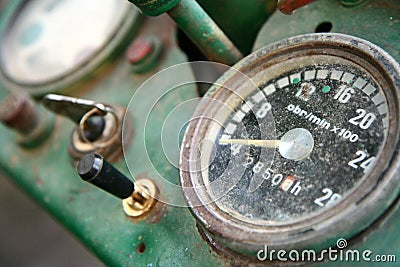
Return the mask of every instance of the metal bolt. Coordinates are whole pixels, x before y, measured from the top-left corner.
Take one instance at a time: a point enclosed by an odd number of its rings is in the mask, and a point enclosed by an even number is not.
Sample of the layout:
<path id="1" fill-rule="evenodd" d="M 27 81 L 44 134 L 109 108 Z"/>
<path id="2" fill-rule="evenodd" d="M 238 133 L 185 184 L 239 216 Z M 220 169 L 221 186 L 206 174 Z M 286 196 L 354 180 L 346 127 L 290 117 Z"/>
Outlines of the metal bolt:
<path id="1" fill-rule="evenodd" d="M 0 121 L 5 125 L 9 127 L 14 129 L 23 134 L 27 134 L 34 130 L 37 127 L 39 120 L 38 112 L 36 107 L 33 102 L 27 94 L 19 93 L 11 93 L 5 98 L 0 107 Z"/>
<path id="2" fill-rule="evenodd" d="M 50 114 L 45 112 L 41 107 L 36 105 L 29 95 L 21 92 L 17 93 L 11 93 L 5 98 L 0 107 L 0 121 L 5 125 L 17 131 L 16 142 L 20 145 L 26 148 L 31 148 L 36 147 L 46 141 L 51 134 L 54 128 L 55 118 Z"/>

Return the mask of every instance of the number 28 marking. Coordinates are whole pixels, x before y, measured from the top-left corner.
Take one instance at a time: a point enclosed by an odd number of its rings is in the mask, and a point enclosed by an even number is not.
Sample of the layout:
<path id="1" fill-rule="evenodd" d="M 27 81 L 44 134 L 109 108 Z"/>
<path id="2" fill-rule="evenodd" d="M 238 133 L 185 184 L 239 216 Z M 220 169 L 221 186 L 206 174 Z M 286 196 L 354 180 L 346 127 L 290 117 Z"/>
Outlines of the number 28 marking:
<path id="1" fill-rule="evenodd" d="M 332 190 L 328 188 L 324 188 L 321 192 L 325 194 L 323 196 L 318 198 L 314 200 L 314 203 L 322 207 L 327 206 L 332 204 L 341 198 L 341 195 L 337 193 L 333 193 L 333 191 Z"/>

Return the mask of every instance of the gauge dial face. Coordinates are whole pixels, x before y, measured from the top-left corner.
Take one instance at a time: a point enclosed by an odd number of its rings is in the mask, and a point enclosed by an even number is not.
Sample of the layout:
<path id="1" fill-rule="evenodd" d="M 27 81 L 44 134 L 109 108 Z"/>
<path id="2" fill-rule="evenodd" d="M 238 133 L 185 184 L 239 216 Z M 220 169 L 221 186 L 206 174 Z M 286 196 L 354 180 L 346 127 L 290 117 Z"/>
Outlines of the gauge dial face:
<path id="1" fill-rule="evenodd" d="M 129 4 L 122 1 L 105 0 L 100 3 L 94 1 L 86 0 L 34 0 L 22 4 L 14 18 L 10 20 L 9 24 L 1 39 L 1 68 L 5 75 L 17 83 L 26 84 L 41 84 L 60 78 L 84 64 L 104 47 L 113 36 L 121 24 L 125 17 Z"/>
<path id="2" fill-rule="evenodd" d="M 214 149 L 206 175 L 206 184 L 211 184 L 224 176 L 241 176 L 237 184 L 224 194 L 217 185 L 208 187 L 210 195 L 223 196 L 214 203 L 222 210 L 242 220 L 254 221 L 287 222 L 315 213 L 332 205 L 351 192 L 372 169 L 387 135 L 388 121 L 388 107 L 385 95 L 370 75 L 363 70 L 347 64 L 331 64 L 327 63 L 307 65 L 280 74 L 271 79 L 265 80 L 236 107 L 223 123 L 216 136 Z"/>

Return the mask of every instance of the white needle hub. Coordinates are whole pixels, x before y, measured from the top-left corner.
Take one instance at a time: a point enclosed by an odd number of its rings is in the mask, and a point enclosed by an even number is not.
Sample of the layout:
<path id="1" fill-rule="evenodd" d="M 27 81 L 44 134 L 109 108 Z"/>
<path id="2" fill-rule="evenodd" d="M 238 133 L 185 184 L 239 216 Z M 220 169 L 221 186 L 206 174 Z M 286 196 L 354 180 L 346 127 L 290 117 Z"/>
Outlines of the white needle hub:
<path id="1" fill-rule="evenodd" d="M 314 145 L 314 140 L 312 134 L 307 130 L 303 128 L 295 128 L 285 133 L 282 137 L 279 144 L 279 151 L 282 157 L 288 159 L 297 161 L 305 158 L 312 152 Z"/>

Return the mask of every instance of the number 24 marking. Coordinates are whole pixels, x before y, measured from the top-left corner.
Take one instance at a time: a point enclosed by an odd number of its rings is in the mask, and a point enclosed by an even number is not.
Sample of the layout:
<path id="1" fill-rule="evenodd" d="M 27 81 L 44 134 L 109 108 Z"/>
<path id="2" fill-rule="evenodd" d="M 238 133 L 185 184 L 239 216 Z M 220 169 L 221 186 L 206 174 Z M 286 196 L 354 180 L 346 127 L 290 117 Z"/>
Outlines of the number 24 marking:
<path id="1" fill-rule="evenodd" d="M 356 152 L 356 154 L 358 157 L 348 162 L 348 165 L 356 169 L 358 169 L 358 167 L 360 167 L 366 172 L 372 167 L 374 162 L 376 158 L 374 157 L 367 158 L 367 153 L 363 151 L 360 150 Z M 358 165 L 356 164 L 361 163 Z"/>

